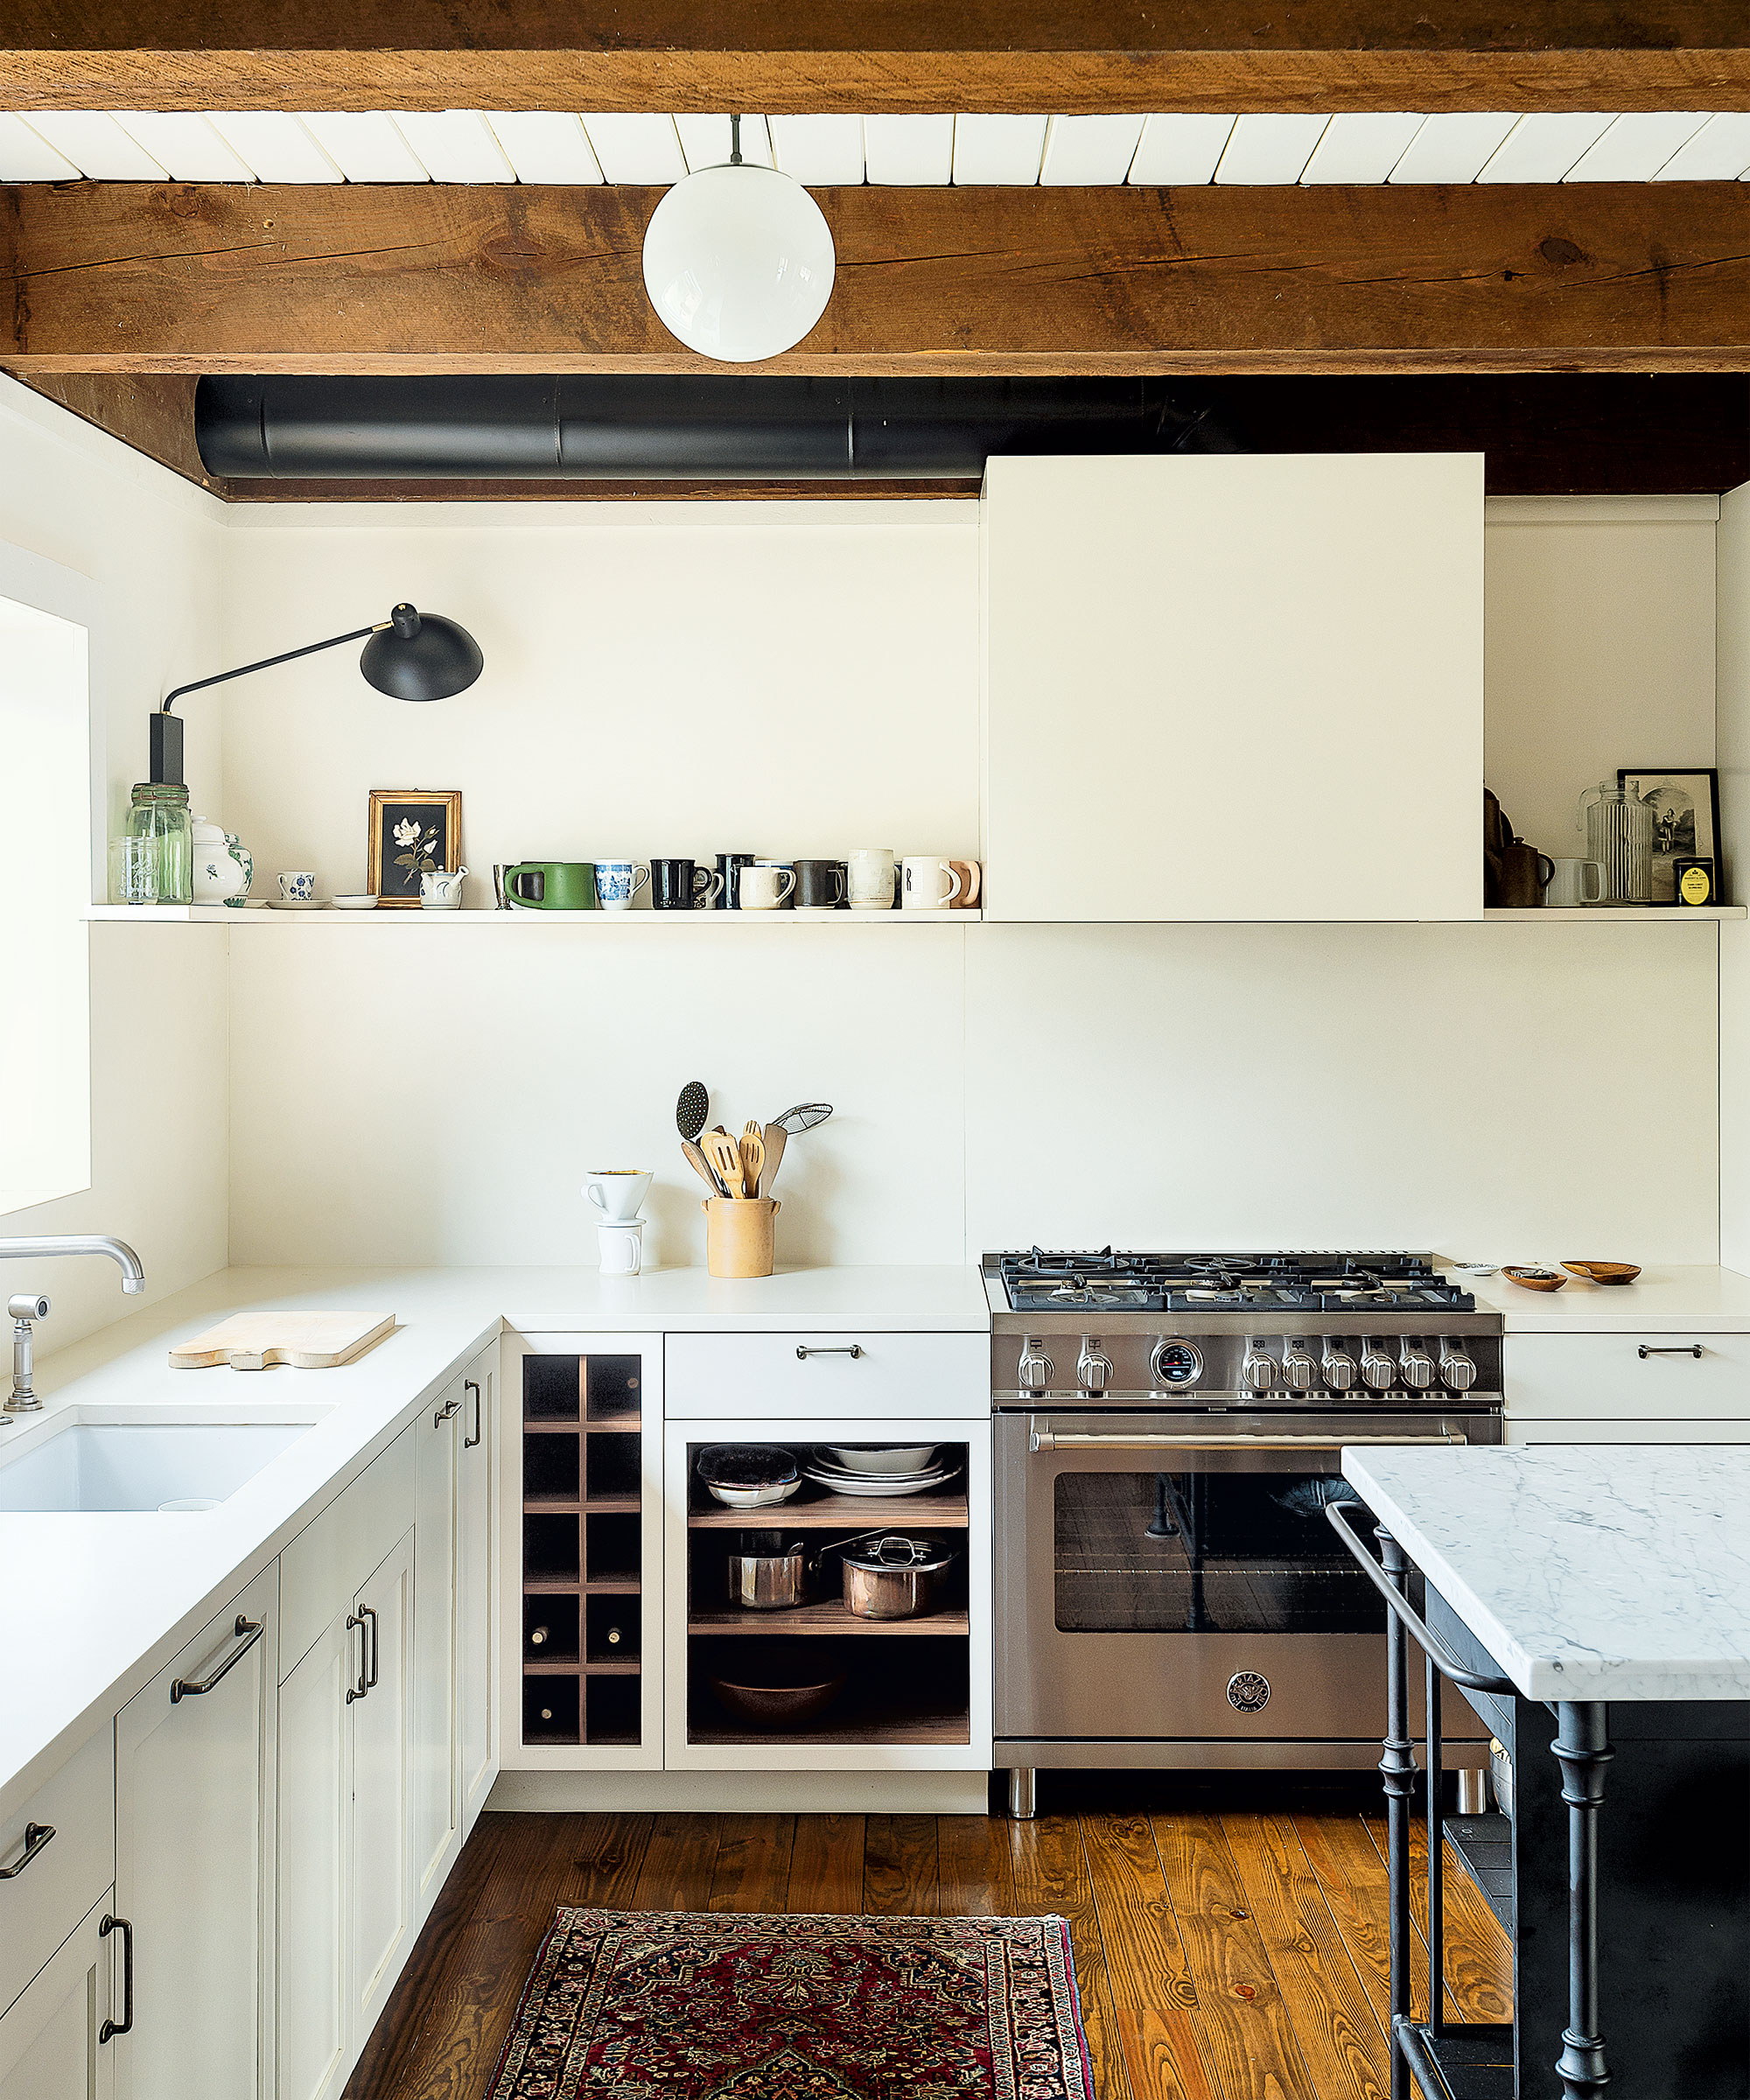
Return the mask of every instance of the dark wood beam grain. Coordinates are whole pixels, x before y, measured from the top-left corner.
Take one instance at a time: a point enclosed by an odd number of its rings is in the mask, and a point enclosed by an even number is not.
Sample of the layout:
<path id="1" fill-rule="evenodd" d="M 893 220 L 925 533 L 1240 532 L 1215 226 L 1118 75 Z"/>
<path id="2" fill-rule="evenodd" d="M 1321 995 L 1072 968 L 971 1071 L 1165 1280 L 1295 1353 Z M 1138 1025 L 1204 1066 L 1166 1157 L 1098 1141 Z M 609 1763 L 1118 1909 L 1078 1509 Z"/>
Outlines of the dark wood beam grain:
<path id="1" fill-rule="evenodd" d="M 839 277 L 826 316 L 803 345 L 761 370 L 876 374 L 1750 370 L 1750 185 L 1684 185 L 1148 190 L 846 190 L 819 192 L 838 244 Z M 686 372 L 715 369 L 668 338 L 645 297 L 639 256 L 655 191 L 433 186 L 264 187 L 80 184 L 0 191 L 0 366 L 71 372 Z"/>
<path id="2" fill-rule="evenodd" d="M 0 18 L 0 107 L 554 108 L 591 109 L 914 110 L 1741 108 L 1750 106 L 1750 18 L 1739 0 L 1524 0 L 1514 10 L 1488 0 L 1302 0 L 1270 8 L 1237 0 L 556 0 L 521 9 L 484 0 L 9 0 Z"/>

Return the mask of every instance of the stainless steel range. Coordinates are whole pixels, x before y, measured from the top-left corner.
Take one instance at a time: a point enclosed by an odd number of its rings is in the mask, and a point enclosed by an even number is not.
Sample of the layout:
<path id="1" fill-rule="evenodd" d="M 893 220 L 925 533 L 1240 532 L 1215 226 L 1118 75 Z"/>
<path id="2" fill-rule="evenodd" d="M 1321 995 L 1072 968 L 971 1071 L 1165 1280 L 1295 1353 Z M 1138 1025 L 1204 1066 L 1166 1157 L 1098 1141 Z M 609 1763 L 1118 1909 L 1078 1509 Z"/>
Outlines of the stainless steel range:
<path id="1" fill-rule="evenodd" d="M 1035 1768 L 1044 1767 L 1360 1768 L 1376 1762 L 1384 1726 L 1383 1609 L 1324 1518 L 1324 1504 L 1340 1490 L 1340 1447 L 1364 1442 L 1499 1443 L 1502 1433 L 1501 1323 L 1422 1254 L 1148 1255 L 1100 1252 L 987 1255 L 983 1268 L 993 1317 L 992 1400 L 996 1419 L 998 1581 L 996 1763 L 1010 1768 L 1012 1811 L 1031 1814 Z M 1446 1761 L 1465 1774 L 1480 1769 L 1488 1740 L 1460 1700 L 1447 1700 Z"/>

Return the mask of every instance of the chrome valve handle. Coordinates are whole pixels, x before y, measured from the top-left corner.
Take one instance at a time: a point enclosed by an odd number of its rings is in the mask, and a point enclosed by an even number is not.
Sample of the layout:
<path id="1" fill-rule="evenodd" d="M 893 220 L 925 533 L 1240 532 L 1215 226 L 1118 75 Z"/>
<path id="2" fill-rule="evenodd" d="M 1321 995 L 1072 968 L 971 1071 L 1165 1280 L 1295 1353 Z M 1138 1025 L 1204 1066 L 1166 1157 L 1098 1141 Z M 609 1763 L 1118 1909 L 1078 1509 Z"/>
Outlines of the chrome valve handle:
<path id="1" fill-rule="evenodd" d="M 1363 1381 L 1371 1391 L 1382 1394 L 1390 1390 L 1396 1378 L 1397 1366 L 1387 1346 L 1377 1338 L 1367 1338 L 1364 1341 L 1360 1368 Z"/>
<path id="2" fill-rule="evenodd" d="M 1249 1391 L 1260 1394 L 1269 1390 L 1275 1378 L 1277 1368 L 1275 1361 L 1264 1350 L 1256 1339 L 1248 1337 L 1242 1367 L 1241 1383 Z"/>
<path id="3" fill-rule="evenodd" d="M 1324 1386 L 1332 1394 L 1345 1394 L 1352 1389 L 1359 1375 L 1359 1368 L 1354 1357 L 1334 1340 L 1328 1339 L 1324 1345 L 1320 1372 Z"/>
<path id="4" fill-rule="evenodd" d="M 1318 1366 L 1301 1339 L 1291 1339 L 1284 1342 L 1280 1369 L 1283 1383 L 1287 1390 L 1297 1394 L 1304 1394 L 1311 1390 L 1318 1375 Z"/>
<path id="5" fill-rule="evenodd" d="M 1110 1359 L 1102 1349 L 1098 1337 L 1086 1336 L 1082 1338 L 1077 1366 L 1077 1382 L 1081 1390 L 1090 1395 L 1104 1391 L 1113 1374 L 1113 1366 Z"/>
<path id="6" fill-rule="evenodd" d="M 1439 1368 L 1441 1380 L 1450 1391 L 1466 1393 L 1474 1386 L 1478 1375 L 1477 1364 L 1467 1351 L 1450 1338 L 1443 1336 L 1440 1340 Z"/>
<path id="7" fill-rule="evenodd" d="M 1042 1340 L 1028 1336 L 1024 1342 L 1018 1369 L 1018 1384 L 1024 1390 L 1042 1391 L 1048 1387 L 1054 1375 L 1052 1360 L 1045 1354 Z"/>
<path id="8" fill-rule="evenodd" d="M 1434 1361 L 1421 1342 L 1406 1337 L 1402 1352 L 1400 1370 L 1404 1385 L 1411 1391 L 1424 1392 L 1431 1389 L 1435 1380 L 1436 1368 Z"/>

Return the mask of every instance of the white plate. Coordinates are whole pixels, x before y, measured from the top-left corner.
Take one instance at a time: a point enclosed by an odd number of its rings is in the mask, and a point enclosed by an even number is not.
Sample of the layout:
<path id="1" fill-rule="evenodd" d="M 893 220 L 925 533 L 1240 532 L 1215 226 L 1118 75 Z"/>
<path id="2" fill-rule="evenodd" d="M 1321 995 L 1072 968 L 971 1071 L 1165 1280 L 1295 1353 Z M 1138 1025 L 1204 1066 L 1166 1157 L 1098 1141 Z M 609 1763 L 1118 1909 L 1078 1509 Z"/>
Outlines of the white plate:
<path id="1" fill-rule="evenodd" d="M 276 910 L 308 911 L 329 908 L 329 900 L 320 898 L 305 900 L 270 899 L 265 900 L 269 907 Z"/>
<path id="2" fill-rule="evenodd" d="M 818 1474 L 836 1480 L 875 1487 L 886 1483 L 900 1482 L 912 1485 L 941 1478 L 956 1468 L 946 1465 L 901 1474 L 871 1474 L 839 1467 L 819 1460 L 811 1460 L 810 1464 Z"/>
<path id="3" fill-rule="evenodd" d="M 836 1494 L 853 1498 L 872 1498 L 913 1495 L 925 1491 L 956 1476 L 959 1468 L 952 1468 L 915 1481 L 871 1479 L 846 1480 L 810 1468 L 805 1469 L 805 1477 Z"/>
<path id="4" fill-rule="evenodd" d="M 817 1463 L 857 1474 L 920 1474 L 933 1470 L 939 1443 L 886 1446 L 818 1446 L 814 1452 Z"/>
<path id="5" fill-rule="evenodd" d="M 378 898 L 374 894 L 367 892 L 336 896 L 332 901 L 336 909 L 352 911 L 367 911 L 377 908 Z"/>

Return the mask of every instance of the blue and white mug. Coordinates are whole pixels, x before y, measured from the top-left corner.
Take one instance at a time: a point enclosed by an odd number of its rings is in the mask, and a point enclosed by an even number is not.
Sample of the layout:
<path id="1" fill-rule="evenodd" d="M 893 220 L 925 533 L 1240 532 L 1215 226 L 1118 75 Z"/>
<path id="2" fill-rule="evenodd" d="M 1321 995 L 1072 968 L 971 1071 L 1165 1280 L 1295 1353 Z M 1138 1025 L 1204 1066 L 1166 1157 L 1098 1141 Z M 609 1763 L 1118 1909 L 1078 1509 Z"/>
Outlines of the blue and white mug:
<path id="1" fill-rule="evenodd" d="M 286 901 L 311 901 L 316 895 L 316 874 L 312 871 L 280 872 L 277 876 L 277 885 L 282 900 Z"/>
<path id="2" fill-rule="evenodd" d="M 648 865 L 626 860 L 598 860 L 595 864 L 598 900 L 601 910 L 623 911 L 631 909 L 636 892 L 648 882 L 650 871 Z"/>

